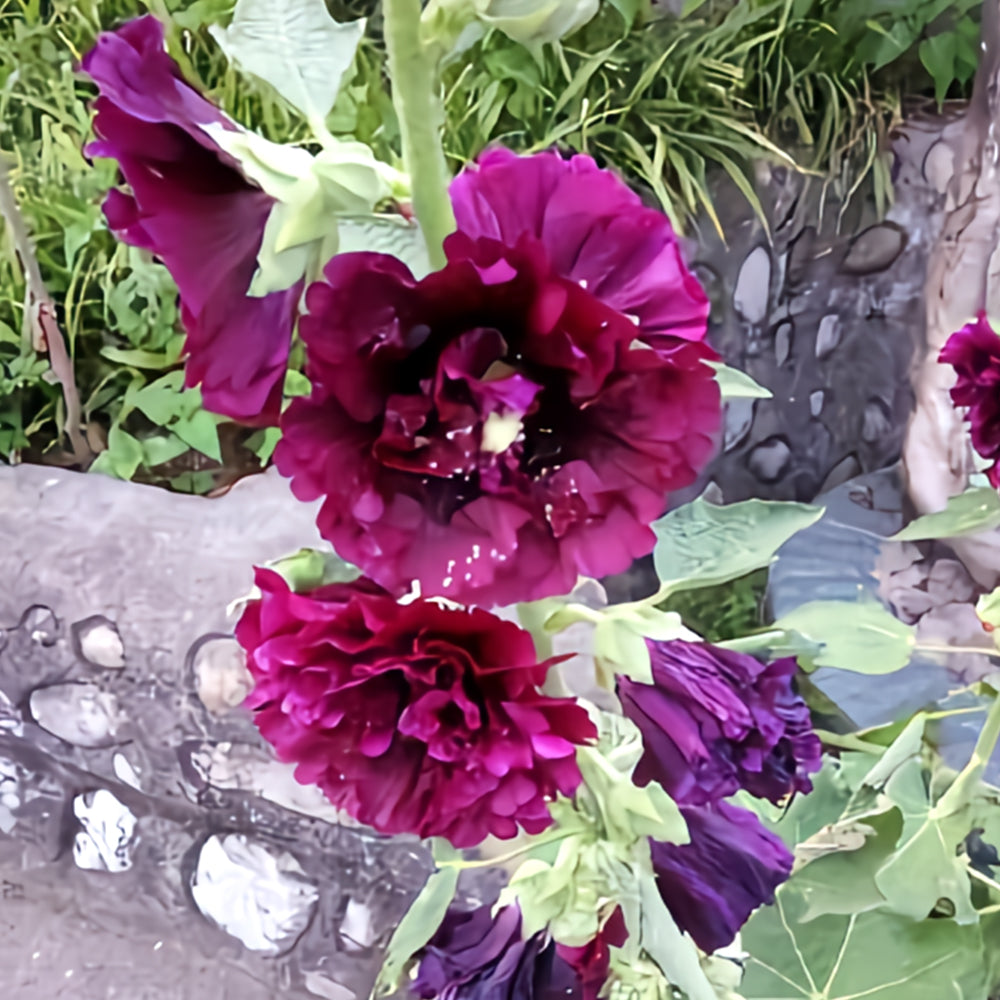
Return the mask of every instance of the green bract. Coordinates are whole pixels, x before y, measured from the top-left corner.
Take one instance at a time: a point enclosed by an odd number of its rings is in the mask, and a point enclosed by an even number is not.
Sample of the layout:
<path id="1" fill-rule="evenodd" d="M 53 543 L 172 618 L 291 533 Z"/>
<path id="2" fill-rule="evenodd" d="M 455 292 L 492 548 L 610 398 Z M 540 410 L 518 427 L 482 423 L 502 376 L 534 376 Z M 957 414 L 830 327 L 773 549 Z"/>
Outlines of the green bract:
<path id="1" fill-rule="evenodd" d="M 675 803 L 656 782 L 639 789 L 630 778 L 643 750 L 638 729 L 624 717 L 596 712 L 601 732 L 598 746 L 577 751 L 583 781 L 573 800 L 559 799 L 551 805 L 557 836 L 543 835 L 543 846 L 523 862 L 500 897 L 503 904 L 517 900 L 524 916 L 524 931 L 527 936 L 548 927 L 555 940 L 574 947 L 588 943 L 616 906 L 621 906 L 628 926 L 640 925 L 642 884 L 653 879 L 647 838 L 678 843 L 687 842 L 686 825 Z M 558 841 L 555 857 L 544 857 L 553 850 L 545 841 Z"/>
<path id="2" fill-rule="evenodd" d="M 214 141 L 238 161 L 243 172 L 276 201 L 266 225 L 256 273 L 248 293 L 257 297 L 289 288 L 301 279 L 316 280 L 323 265 L 338 251 L 338 216 L 369 216 L 379 203 L 406 191 L 405 177 L 399 171 L 377 160 L 367 146 L 358 142 L 329 138 L 315 157 L 302 148 L 273 143 L 252 132 L 230 130 L 217 125 L 205 126 Z"/>
<path id="3" fill-rule="evenodd" d="M 579 29 L 596 15 L 599 7 L 599 0 L 473 0 L 476 14 L 484 24 L 496 28 L 517 42 L 530 48 L 557 41 Z"/>

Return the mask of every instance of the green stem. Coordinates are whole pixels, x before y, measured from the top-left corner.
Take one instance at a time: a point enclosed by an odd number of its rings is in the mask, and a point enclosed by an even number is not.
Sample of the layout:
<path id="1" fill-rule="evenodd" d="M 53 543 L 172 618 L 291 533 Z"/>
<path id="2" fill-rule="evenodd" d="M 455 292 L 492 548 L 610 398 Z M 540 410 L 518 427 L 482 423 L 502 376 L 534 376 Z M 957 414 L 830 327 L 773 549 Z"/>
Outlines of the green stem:
<path id="1" fill-rule="evenodd" d="M 917 651 L 946 654 L 968 653 L 984 655 L 988 657 L 997 657 L 1000 653 L 995 646 L 970 646 L 939 644 L 917 641 L 913 648 Z"/>
<path id="2" fill-rule="evenodd" d="M 421 0 L 385 0 L 383 5 L 385 38 L 391 82 L 393 102 L 399 122 L 405 166 L 410 175 L 413 195 L 413 208 L 427 246 L 431 266 L 437 270 L 446 264 L 442 242 L 456 227 L 448 191 L 449 177 L 441 140 L 444 118 L 436 60 L 421 42 Z"/>
<path id="3" fill-rule="evenodd" d="M 542 846 L 562 841 L 573 835 L 573 831 L 560 831 L 555 834 L 547 837 L 543 837 L 523 845 L 512 851 L 498 856 L 474 861 L 468 861 L 460 859 L 452 860 L 443 860 L 436 863 L 439 868 L 456 868 L 460 870 L 496 867 L 500 866 L 507 862 L 530 852 Z"/>
<path id="4" fill-rule="evenodd" d="M 813 731 L 824 745 L 836 747 L 842 749 L 860 752 L 875 756 L 882 756 L 886 748 L 865 741 L 854 734 L 838 734 L 822 729 L 817 729 Z"/>
<path id="5" fill-rule="evenodd" d="M 787 633 L 782 629 L 769 629 L 741 637 L 716 643 L 720 647 L 733 651 L 742 652 L 753 652 L 764 648 L 785 638 Z"/>
<path id="6" fill-rule="evenodd" d="M 1000 738 L 1000 695 L 993 700 L 989 708 L 986 720 L 978 738 L 970 760 L 932 810 L 932 816 L 945 817 L 964 807 L 973 797 L 986 767 Z"/>

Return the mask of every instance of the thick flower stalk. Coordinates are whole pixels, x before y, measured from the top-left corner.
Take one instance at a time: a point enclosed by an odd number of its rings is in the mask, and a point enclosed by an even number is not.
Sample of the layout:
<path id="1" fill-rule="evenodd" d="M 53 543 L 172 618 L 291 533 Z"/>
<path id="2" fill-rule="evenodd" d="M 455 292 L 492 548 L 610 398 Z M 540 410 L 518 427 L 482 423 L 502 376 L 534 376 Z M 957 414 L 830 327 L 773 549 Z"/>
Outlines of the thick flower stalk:
<path id="1" fill-rule="evenodd" d="M 950 391 L 953 404 L 966 409 L 966 418 L 970 425 L 972 445 L 976 452 L 989 463 L 986 474 L 993 487 L 1000 487 L 1000 358 L 1000 337 L 993 329 L 985 313 L 981 312 L 976 319 L 952 335 L 940 352 L 939 360 L 953 367 L 958 379 Z"/>
<path id="2" fill-rule="evenodd" d="M 294 762 L 299 782 L 318 785 L 338 808 L 381 832 L 446 837 L 455 847 L 471 847 L 488 837 L 511 838 L 521 829 L 536 834 L 552 823 L 548 802 L 558 793 L 573 794 L 581 779 L 574 752 L 597 734 L 585 710 L 570 699 L 549 698 L 539 693 L 550 664 L 538 662 L 530 634 L 484 611 L 459 609 L 420 599 L 401 605 L 371 580 L 329 585 L 305 594 L 293 593 L 281 575 L 259 568 L 255 579 L 262 596 L 249 602 L 236 629 L 256 685 L 248 700 L 258 727 L 283 760 Z"/>
<path id="3" fill-rule="evenodd" d="M 621 571 L 652 549 L 655 539 L 649 524 L 663 513 L 670 493 L 691 484 L 711 455 L 722 409 L 709 349 L 702 342 L 706 309 L 699 287 L 683 266 L 667 219 L 644 208 L 618 178 L 584 158 L 516 157 L 500 152 L 457 180 L 452 191 L 460 230 L 446 241 L 447 266 L 418 282 L 396 258 L 376 254 L 345 254 L 333 259 L 306 297 L 308 314 L 301 322 L 312 395 L 294 401 L 282 419 L 283 436 L 274 460 L 301 500 L 323 498 L 318 527 L 340 554 L 393 593 L 404 593 L 416 579 L 422 592 L 483 605 L 513 603 L 571 591 L 579 576 L 599 577 Z"/>

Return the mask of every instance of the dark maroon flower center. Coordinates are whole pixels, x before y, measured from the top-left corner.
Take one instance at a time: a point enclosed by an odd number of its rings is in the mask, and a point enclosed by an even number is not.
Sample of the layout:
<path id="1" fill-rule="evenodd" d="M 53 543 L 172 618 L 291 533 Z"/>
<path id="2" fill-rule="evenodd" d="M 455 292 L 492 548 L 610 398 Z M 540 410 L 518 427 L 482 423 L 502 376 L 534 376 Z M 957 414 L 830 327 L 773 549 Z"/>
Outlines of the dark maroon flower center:
<path id="1" fill-rule="evenodd" d="M 372 451 L 380 465 L 407 477 L 398 487 L 411 494 L 417 481 L 429 512 L 438 523 L 447 523 L 459 508 L 483 494 L 545 492 L 545 482 L 568 463 L 583 457 L 581 443 L 587 440 L 590 421 L 585 407 L 611 376 L 617 345 L 629 343 L 636 332 L 631 320 L 604 306 L 579 286 L 549 274 L 542 250 L 521 254 L 482 239 L 476 251 L 505 255 L 486 268 L 460 259 L 422 283 L 424 312 L 418 307 L 399 335 L 406 355 L 392 367 L 381 424 Z M 560 488 L 547 512 L 556 537 L 588 513 L 581 498 Z"/>

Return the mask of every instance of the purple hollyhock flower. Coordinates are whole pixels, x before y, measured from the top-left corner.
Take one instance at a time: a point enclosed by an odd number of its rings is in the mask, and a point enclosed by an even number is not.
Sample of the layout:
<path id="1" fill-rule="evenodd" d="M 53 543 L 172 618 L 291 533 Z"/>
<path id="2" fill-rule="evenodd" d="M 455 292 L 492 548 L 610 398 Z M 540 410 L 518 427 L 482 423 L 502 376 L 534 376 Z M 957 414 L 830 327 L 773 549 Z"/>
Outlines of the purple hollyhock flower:
<path id="1" fill-rule="evenodd" d="M 368 253 L 338 255 L 325 267 L 326 280 L 307 289 L 308 314 L 300 324 L 312 394 L 295 400 L 283 416 L 275 462 L 301 500 L 323 499 L 318 528 L 342 556 L 397 594 L 417 579 L 422 591 L 470 603 L 500 605 L 570 592 L 580 575 L 596 578 L 624 570 L 656 543 L 650 523 L 664 512 L 669 494 L 692 483 L 710 456 L 721 417 L 719 387 L 708 364 L 716 355 L 703 343 L 657 334 L 653 346 L 636 323 L 554 268 L 543 243 L 525 236 L 514 246 L 458 233 L 446 240 L 447 266 L 418 282 L 396 258 Z M 542 195 L 522 186 L 509 197 L 534 202 Z"/>
<path id="2" fill-rule="evenodd" d="M 493 918 L 490 906 L 468 912 L 449 911 L 436 934 L 422 952 L 413 990 L 421 1000 L 582 1000 L 579 981 L 571 966 L 557 954 L 555 944 L 541 932 L 526 941 L 521 938 L 521 914 L 516 906 L 505 907 Z"/>
<path id="3" fill-rule="evenodd" d="M 970 422 L 972 444 L 978 454 L 993 463 L 986 472 L 993 487 L 1000 487 L 1000 359 L 1000 337 L 992 328 L 984 312 L 980 312 L 976 319 L 951 336 L 940 352 L 939 361 L 951 365 L 956 372 L 957 382 L 950 392 L 953 404 L 967 408 L 966 419 Z"/>
<path id="4" fill-rule="evenodd" d="M 807 792 L 813 787 L 807 775 L 821 767 L 821 744 L 812 730 L 808 707 L 793 689 L 794 659 L 782 659 L 766 665 L 748 655 L 707 644 L 678 641 L 649 642 L 653 681 L 650 686 L 618 676 L 617 689 L 625 715 L 641 729 L 645 749 L 634 776 L 641 785 L 655 779 L 679 804 L 700 805 L 731 795 L 741 788 L 775 803 L 794 791 Z"/>
<path id="5" fill-rule="evenodd" d="M 728 945 L 753 911 L 764 904 L 773 902 L 775 890 L 790 874 L 794 859 L 779 837 L 766 830 L 752 812 L 721 801 L 701 806 L 680 806 L 691 836 L 690 843 L 681 845 L 651 841 L 652 860 L 658 887 L 664 902 L 680 929 L 689 933 L 700 949 L 708 954 Z"/>
<path id="6" fill-rule="evenodd" d="M 613 172 L 600 169 L 590 157 L 578 154 L 567 160 L 554 150 L 523 157 L 501 147 L 487 150 L 452 182 L 450 192 L 459 231 L 474 239 L 487 238 L 512 247 L 527 238 L 543 245 L 554 272 L 588 290 L 596 299 L 619 312 L 635 318 L 644 341 L 655 345 L 659 336 L 703 340 L 710 306 L 702 287 L 684 263 L 678 240 L 666 215 L 647 207 Z"/>
<path id="7" fill-rule="evenodd" d="M 290 342 L 302 284 L 258 298 L 247 296 L 273 199 L 244 176 L 235 161 L 213 142 L 205 126 L 235 130 L 239 128 L 186 82 L 165 49 L 163 27 L 153 16 L 143 16 L 112 32 L 101 34 L 81 65 L 99 86 L 94 126 L 98 139 L 86 148 L 87 155 L 115 159 L 131 192 L 111 190 L 103 208 L 110 227 L 126 243 L 149 250 L 163 261 L 179 288 L 187 354 L 186 382 L 190 386 L 201 385 L 205 408 L 251 425 L 277 422 Z"/>
<path id="8" fill-rule="evenodd" d="M 572 699 L 547 697 L 540 691 L 552 661 L 539 663 L 531 634 L 481 609 L 458 609 L 419 599 L 403 605 L 368 579 L 326 586 L 299 595 L 274 571 L 258 568 L 255 579 L 262 596 L 248 603 L 235 632 L 256 685 L 246 701 L 255 711 L 254 722 L 282 760 L 295 763 L 299 782 L 318 785 L 334 805 L 380 832 L 446 837 L 457 847 L 473 847 L 490 835 L 510 839 L 521 829 L 536 834 L 552 824 L 548 803 L 559 793 L 570 797 L 581 781 L 575 750 L 597 736 L 586 710 Z"/>

